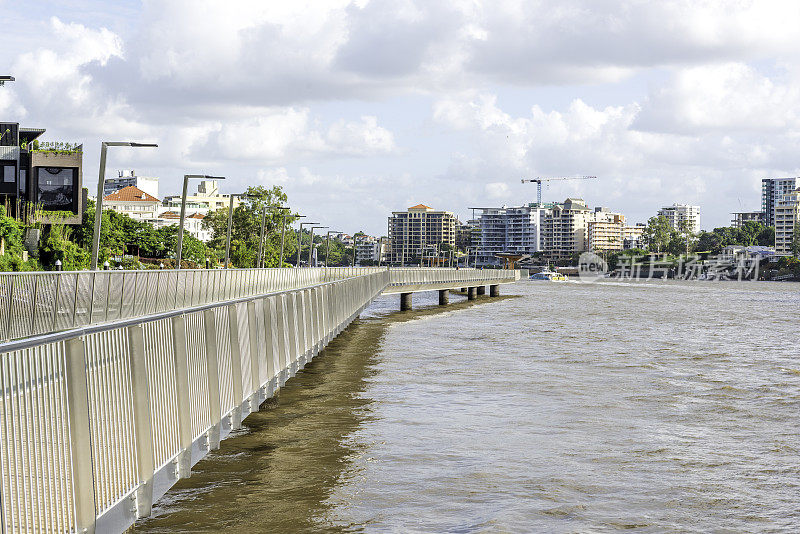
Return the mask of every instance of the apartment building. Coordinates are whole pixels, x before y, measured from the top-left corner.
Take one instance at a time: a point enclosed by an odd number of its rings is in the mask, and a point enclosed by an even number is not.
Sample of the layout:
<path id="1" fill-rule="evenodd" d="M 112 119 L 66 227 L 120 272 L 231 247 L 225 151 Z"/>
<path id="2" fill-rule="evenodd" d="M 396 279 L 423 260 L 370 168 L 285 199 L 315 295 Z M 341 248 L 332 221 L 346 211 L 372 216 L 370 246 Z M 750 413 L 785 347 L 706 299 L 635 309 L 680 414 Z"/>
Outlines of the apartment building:
<path id="1" fill-rule="evenodd" d="M 481 213 L 477 219 L 476 243 L 477 247 L 477 263 L 481 265 L 501 265 L 502 261 L 497 254 L 507 254 L 530 255 L 541 250 L 541 220 L 545 209 L 530 204 L 526 206 L 490 208 L 481 208 Z"/>
<path id="2" fill-rule="evenodd" d="M 587 223 L 587 249 L 591 251 L 618 251 L 623 250 L 624 246 L 625 224 L 625 218 L 622 214 L 610 212 L 608 208 L 596 207 L 592 217 Z"/>
<path id="3" fill-rule="evenodd" d="M 574 254 L 588 250 L 588 222 L 593 219 L 594 213 L 587 205 L 584 200 L 576 198 L 567 198 L 564 203 L 553 204 L 551 208 L 545 210 L 541 222 L 541 231 L 540 247 L 549 260 L 561 260 L 571 258 Z"/>
<path id="4" fill-rule="evenodd" d="M 672 206 L 664 207 L 658 211 L 657 215 L 665 217 L 673 229 L 678 230 L 682 221 L 688 221 L 689 232 L 696 233 L 700 231 L 700 206 L 680 204 L 673 204 Z"/>
<path id="5" fill-rule="evenodd" d="M 381 238 L 370 236 L 361 236 L 356 243 L 356 263 L 359 265 L 370 265 L 385 261 L 386 258 L 387 246 Z"/>
<path id="6" fill-rule="evenodd" d="M 104 182 L 104 197 L 111 194 L 126 187 L 133 186 L 150 195 L 157 198 L 159 197 L 159 179 L 155 177 L 138 176 L 134 170 L 119 170 L 117 178 L 107 178 Z"/>
<path id="7" fill-rule="evenodd" d="M 435 210 L 423 204 L 410 207 L 404 212 L 393 212 L 388 221 L 388 225 L 390 245 L 389 259 L 391 263 L 404 265 L 419 263 L 423 255 L 428 253 L 435 246 L 443 243 L 455 247 L 456 229 L 456 217 L 452 212 Z"/>
<path id="8" fill-rule="evenodd" d="M 739 228 L 743 227 L 745 223 L 751 221 L 760 223 L 764 224 L 765 220 L 764 213 L 760 211 L 754 212 L 733 212 L 732 214 L 734 217 L 731 222 L 731 226 L 735 228 Z"/>
<path id="9" fill-rule="evenodd" d="M 219 190 L 219 185 L 217 180 L 202 180 L 197 187 L 197 192 L 193 195 L 188 195 L 186 201 L 187 213 L 198 213 L 204 215 L 221 208 L 225 208 L 229 207 L 230 199 L 230 195 L 226 194 L 221 194 Z M 181 207 L 181 195 L 173 195 L 165 197 L 163 204 L 166 209 L 180 211 Z M 233 202 L 234 209 L 239 206 L 241 202 L 238 197 L 234 197 Z"/>
<path id="10" fill-rule="evenodd" d="M 464 223 L 457 220 L 456 223 L 456 249 L 462 251 L 478 246 L 480 242 L 480 229 L 477 220 Z"/>
<path id="11" fill-rule="evenodd" d="M 792 243 L 796 226 L 800 223 L 800 189 L 795 189 L 778 200 L 775 205 L 774 210 L 775 242 L 775 255 L 786 256 L 792 254 Z"/>
<path id="12" fill-rule="evenodd" d="M 20 127 L 19 123 L 1 122 L 0 127 L 0 197 L 9 207 L 10 215 L 21 218 L 23 214 L 34 209 L 61 212 L 63 216 L 57 220 L 65 224 L 80 224 L 86 199 L 82 187 L 82 145 L 57 142 L 42 142 L 38 139 L 45 133 L 45 129 Z M 51 222 L 45 218 L 40 218 L 40 222 Z"/>
<path id="13" fill-rule="evenodd" d="M 775 226 L 775 208 L 778 202 L 782 200 L 785 195 L 793 192 L 798 186 L 798 178 L 790 177 L 784 178 L 776 178 L 772 179 L 768 178 L 762 179 L 762 211 L 764 215 L 764 224 L 767 226 Z"/>
<path id="14" fill-rule="evenodd" d="M 646 225 L 643 223 L 638 223 L 633 226 L 624 226 L 623 231 L 623 250 L 627 250 L 639 248 L 643 248 L 641 240 Z"/>

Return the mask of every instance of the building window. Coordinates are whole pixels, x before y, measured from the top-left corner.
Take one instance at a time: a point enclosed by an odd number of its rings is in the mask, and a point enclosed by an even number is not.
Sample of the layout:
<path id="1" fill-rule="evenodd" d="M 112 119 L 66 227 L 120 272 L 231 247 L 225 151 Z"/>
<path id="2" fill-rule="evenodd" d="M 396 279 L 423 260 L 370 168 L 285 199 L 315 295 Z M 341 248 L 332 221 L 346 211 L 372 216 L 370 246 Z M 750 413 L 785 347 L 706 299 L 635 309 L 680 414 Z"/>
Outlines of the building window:
<path id="1" fill-rule="evenodd" d="M 77 168 L 47 167 L 39 167 L 37 171 L 38 193 L 37 202 L 41 203 L 43 207 L 49 210 L 67 210 L 74 211 L 74 203 L 76 199 L 75 190 Z"/>
<path id="2" fill-rule="evenodd" d="M 22 195 L 26 194 L 27 190 L 27 169 L 20 169 L 19 174 L 20 178 L 19 181 L 19 193 Z"/>
<path id="3" fill-rule="evenodd" d="M 3 174 L 3 183 L 13 183 L 16 181 L 15 164 L 6 164 L 2 166 Z"/>

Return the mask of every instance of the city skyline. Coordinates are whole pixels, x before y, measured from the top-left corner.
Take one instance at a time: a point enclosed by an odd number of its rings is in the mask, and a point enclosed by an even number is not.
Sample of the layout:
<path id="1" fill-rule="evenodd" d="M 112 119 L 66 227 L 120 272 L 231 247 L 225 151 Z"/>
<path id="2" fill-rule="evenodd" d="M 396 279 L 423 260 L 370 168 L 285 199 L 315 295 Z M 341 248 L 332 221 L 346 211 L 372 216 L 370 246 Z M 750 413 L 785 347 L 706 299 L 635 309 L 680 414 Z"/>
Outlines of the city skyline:
<path id="1" fill-rule="evenodd" d="M 757 6 L 747 3 L 628 5 L 576 2 L 561 3 L 559 9 L 508 2 L 485 4 L 341 2 L 295 3 L 293 7 L 242 3 L 240 9 L 210 4 L 189 10 L 184 3 L 121 2 L 109 11 L 96 2 L 73 1 L 25 6 L 3 3 L 9 29 L 2 70 L 17 77 L 0 91 L 0 113 L 7 120 L 48 129 L 45 138 L 84 144 L 84 187 L 95 190 L 100 141 L 132 139 L 159 143 L 154 151 L 116 151 L 109 157 L 107 178 L 128 167 L 161 179 L 161 195 L 178 193 L 180 177 L 188 171 L 226 175 L 225 192 L 237 192 L 251 185 L 282 185 L 295 209 L 341 226 L 343 231 L 384 234 L 386 214 L 421 203 L 468 218 L 470 204 L 519 205 L 536 201 L 535 185 L 518 183 L 521 177 L 597 174 L 597 181 L 553 183 L 543 191 L 545 202 L 574 197 L 624 213 L 631 223 L 644 222 L 660 208 L 676 203 L 701 205 L 703 229 L 730 225 L 730 212 L 759 210 L 761 179 L 799 175 L 793 140 L 800 132 L 797 56 L 800 7 L 788 2 Z"/>

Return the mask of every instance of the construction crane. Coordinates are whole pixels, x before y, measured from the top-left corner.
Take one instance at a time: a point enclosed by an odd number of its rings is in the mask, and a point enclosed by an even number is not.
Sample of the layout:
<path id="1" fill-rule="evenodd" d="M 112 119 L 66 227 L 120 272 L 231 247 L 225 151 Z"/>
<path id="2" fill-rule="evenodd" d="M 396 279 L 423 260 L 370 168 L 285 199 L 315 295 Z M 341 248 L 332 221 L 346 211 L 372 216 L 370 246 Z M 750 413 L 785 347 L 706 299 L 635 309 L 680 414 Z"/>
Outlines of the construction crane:
<path id="1" fill-rule="evenodd" d="M 567 180 L 590 179 L 596 179 L 596 176 L 568 176 L 566 177 L 538 177 L 534 179 L 522 179 L 521 181 L 523 184 L 527 182 L 535 182 L 537 185 L 537 204 L 540 205 L 542 204 L 542 182 L 546 182 L 560 180 Z"/>

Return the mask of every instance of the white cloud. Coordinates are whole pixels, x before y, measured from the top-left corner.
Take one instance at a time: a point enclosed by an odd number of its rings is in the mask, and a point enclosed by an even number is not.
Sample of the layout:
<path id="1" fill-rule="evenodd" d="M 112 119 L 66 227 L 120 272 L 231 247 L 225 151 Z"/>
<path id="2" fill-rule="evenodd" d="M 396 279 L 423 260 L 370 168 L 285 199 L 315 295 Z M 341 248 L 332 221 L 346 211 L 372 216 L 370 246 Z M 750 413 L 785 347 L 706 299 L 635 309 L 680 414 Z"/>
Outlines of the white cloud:
<path id="1" fill-rule="evenodd" d="M 594 183 L 565 182 L 551 185 L 546 195 L 582 194 L 591 202 L 618 203 L 618 208 L 651 212 L 659 204 L 693 200 L 715 208 L 704 209 L 704 221 L 722 225 L 739 197 L 757 198 L 758 177 L 796 172 L 796 146 L 800 133 L 800 31 L 800 4 L 793 2 L 722 1 L 617 2 L 609 0 L 565 0 L 559 3 L 512 0 L 462 2 L 454 0 L 300 0 L 296 2 L 145 0 L 138 15 L 104 16 L 102 25 L 90 19 L 93 11 L 113 12 L 116 7 L 100 3 L 39 20 L 20 4 L 5 4 L 13 13 L 15 35 L 36 35 L 36 40 L 11 39 L 1 69 L 19 80 L 0 89 L 0 113 L 48 129 L 47 137 L 86 142 L 86 185 L 91 185 L 99 140 L 125 137 L 159 142 L 158 151 L 116 151 L 114 164 L 150 165 L 152 175 L 180 176 L 187 168 L 235 176 L 257 176 L 283 184 L 311 206 L 310 189 L 324 192 L 332 206 L 346 206 L 354 193 L 371 206 L 356 216 L 381 218 L 392 210 L 421 202 L 456 210 L 488 196 L 499 201 L 533 199 L 534 189 L 519 185 L 519 178 L 532 175 L 595 174 L 602 178 Z M 420 108 L 433 105 L 431 121 Z"/>

